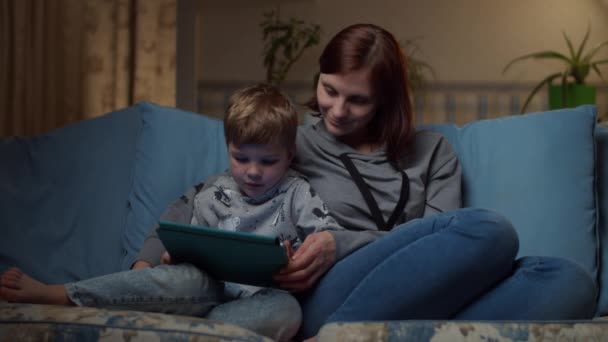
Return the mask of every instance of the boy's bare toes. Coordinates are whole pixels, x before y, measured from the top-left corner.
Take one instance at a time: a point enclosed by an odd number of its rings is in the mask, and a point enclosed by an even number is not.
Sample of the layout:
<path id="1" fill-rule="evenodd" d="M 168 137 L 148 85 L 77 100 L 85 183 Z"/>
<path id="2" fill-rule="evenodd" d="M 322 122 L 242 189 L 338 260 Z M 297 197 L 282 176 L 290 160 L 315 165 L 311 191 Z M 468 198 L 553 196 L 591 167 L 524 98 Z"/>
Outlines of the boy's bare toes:
<path id="1" fill-rule="evenodd" d="M 0 298 L 6 301 L 11 302 L 17 302 L 17 293 L 13 290 L 6 287 L 0 287 Z"/>
<path id="2" fill-rule="evenodd" d="M 19 285 L 23 276 L 23 275 L 22 271 L 16 268 L 11 268 L 4 272 L 0 278 L 0 285 L 4 287 L 8 287 L 10 288 L 17 289 L 20 287 Z"/>

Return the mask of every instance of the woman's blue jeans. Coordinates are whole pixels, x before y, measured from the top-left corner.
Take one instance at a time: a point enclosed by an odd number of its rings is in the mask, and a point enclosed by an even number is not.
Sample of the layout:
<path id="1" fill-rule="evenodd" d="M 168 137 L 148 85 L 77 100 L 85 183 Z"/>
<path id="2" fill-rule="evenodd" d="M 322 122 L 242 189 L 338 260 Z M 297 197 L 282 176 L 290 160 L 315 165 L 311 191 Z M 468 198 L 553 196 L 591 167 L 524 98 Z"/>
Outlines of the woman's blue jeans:
<path id="1" fill-rule="evenodd" d="M 338 321 L 429 319 L 486 320 L 537 320 L 582 319 L 594 317 L 597 290 L 595 283 L 589 274 L 575 263 L 561 259 L 546 257 L 525 257 L 515 261 L 519 246 L 517 235 L 510 222 L 494 212 L 480 209 L 461 209 L 456 211 L 411 221 L 398 227 L 385 236 L 363 247 L 335 264 L 324 276 L 316 287 L 299 298 L 304 313 L 299 337 L 309 337 L 315 335 L 323 324 Z"/>

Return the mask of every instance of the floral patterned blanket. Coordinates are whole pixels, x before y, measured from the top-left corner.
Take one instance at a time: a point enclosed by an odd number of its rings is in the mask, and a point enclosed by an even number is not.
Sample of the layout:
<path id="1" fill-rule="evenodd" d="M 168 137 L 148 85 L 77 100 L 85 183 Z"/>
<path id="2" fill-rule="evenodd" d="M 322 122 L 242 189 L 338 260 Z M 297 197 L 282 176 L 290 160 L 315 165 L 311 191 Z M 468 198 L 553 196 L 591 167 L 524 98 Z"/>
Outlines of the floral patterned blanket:
<path id="1" fill-rule="evenodd" d="M 100 309 L 81 307 L 66 307 L 50 305 L 18 304 L 0 302 L 0 341 L 242 341 L 261 342 L 270 340 L 245 329 L 233 325 L 201 318 L 133 311 Z M 404 321 L 349 323 L 334 323 L 325 325 L 319 333 L 318 341 L 462 341 L 491 341 L 495 342 L 538 341 L 608 341 L 608 320 L 599 319 L 591 321 L 525 322 Z"/>

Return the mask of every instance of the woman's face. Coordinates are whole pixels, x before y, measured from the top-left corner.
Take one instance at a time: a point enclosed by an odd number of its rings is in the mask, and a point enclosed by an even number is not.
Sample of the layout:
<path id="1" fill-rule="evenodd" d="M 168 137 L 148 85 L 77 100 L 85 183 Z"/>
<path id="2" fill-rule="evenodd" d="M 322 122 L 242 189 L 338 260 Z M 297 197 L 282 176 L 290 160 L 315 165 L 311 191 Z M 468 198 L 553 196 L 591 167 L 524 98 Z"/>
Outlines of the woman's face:
<path id="1" fill-rule="evenodd" d="M 324 124 L 329 133 L 348 144 L 352 146 L 363 141 L 368 141 L 368 126 L 376 113 L 377 102 L 372 91 L 369 68 L 337 74 L 320 74 L 317 89 L 317 100 Z"/>

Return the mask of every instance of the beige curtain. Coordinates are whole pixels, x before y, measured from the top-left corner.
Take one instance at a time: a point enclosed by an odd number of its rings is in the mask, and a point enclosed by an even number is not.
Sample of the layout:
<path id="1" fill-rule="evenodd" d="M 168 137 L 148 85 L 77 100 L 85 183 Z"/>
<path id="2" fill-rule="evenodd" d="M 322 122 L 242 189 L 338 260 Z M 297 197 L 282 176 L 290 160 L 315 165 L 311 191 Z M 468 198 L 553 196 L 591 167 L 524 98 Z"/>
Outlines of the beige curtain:
<path id="1" fill-rule="evenodd" d="M 176 0 L 0 0 L 0 136 L 38 134 L 74 121 L 92 117 L 145 100 L 171 106 L 175 105 L 176 15 Z"/>

